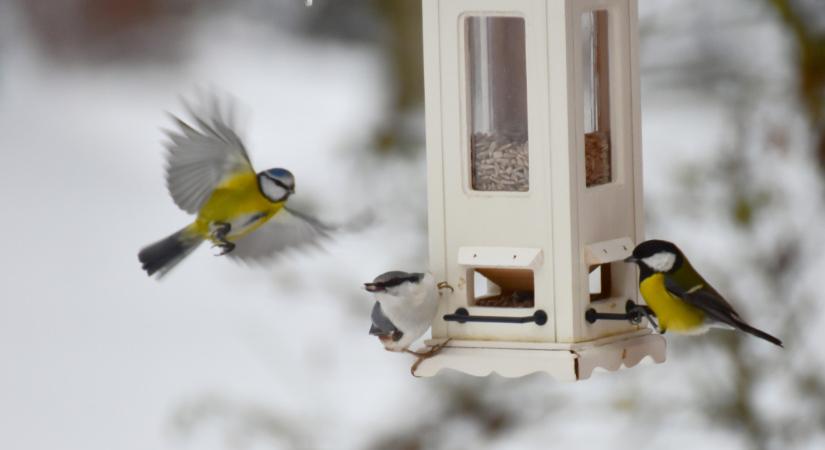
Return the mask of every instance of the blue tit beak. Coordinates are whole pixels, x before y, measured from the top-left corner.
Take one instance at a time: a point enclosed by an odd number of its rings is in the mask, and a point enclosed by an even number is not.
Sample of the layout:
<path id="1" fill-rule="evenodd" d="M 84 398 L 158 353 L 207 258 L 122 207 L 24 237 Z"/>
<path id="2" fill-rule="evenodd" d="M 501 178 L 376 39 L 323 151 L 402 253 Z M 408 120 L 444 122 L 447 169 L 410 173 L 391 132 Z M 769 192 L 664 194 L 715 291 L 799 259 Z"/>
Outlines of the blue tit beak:
<path id="1" fill-rule="evenodd" d="M 627 263 L 638 263 L 639 259 L 635 257 L 632 255 L 630 255 L 630 256 L 624 259 L 623 261 Z"/>

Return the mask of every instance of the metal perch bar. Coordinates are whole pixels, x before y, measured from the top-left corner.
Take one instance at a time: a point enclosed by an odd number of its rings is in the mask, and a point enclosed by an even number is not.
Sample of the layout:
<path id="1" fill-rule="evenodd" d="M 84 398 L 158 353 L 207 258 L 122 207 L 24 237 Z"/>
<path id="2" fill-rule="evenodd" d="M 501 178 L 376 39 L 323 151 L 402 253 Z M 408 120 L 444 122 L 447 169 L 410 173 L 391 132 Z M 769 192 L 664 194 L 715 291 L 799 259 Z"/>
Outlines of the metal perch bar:
<path id="1" fill-rule="evenodd" d="M 453 321 L 461 323 L 472 322 L 505 323 L 514 323 L 521 324 L 534 322 L 538 325 L 543 325 L 547 322 L 548 316 L 543 310 L 538 310 L 531 316 L 514 317 L 500 316 L 476 316 L 470 315 L 468 310 L 464 308 L 459 308 L 452 314 L 447 314 L 443 316 L 443 320 L 448 321 Z"/>
<path id="2" fill-rule="evenodd" d="M 633 324 L 637 324 L 641 323 L 642 318 L 647 318 L 650 323 L 657 329 L 659 325 L 652 319 L 656 316 L 652 309 L 645 305 L 640 305 L 630 300 L 626 303 L 625 313 L 602 313 L 597 311 L 593 308 L 589 308 L 585 314 L 585 320 L 589 323 L 594 323 L 599 320 L 626 320 Z"/>

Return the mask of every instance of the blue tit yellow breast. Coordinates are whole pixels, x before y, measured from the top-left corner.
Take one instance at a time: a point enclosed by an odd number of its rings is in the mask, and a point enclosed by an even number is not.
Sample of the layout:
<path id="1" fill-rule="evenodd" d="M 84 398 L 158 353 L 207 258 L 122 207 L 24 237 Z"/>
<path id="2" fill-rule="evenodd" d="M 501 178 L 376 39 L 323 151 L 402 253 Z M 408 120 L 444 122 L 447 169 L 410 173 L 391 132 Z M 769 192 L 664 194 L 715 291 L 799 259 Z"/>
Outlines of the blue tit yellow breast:
<path id="1" fill-rule="evenodd" d="M 705 316 L 701 310 L 685 302 L 672 294 L 666 289 L 663 274 L 657 273 L 644 279 L 640 284 L 640 291 L 646 303 L 654 312 L 659 322 L 660 328 L 677 332 L 688 332 L 700 330 L 704 324 Z"/>
<path id="2" fill-rule="evenodd" d="M 243 222 L 246 217 L 260 216 L 256 221 L 245 226 L 241 234 L 245 235 L 253 231 L 268 220 L 283 207 L 283 202 L 273 203 L 263 196 L 258 187 L 257 177 L 254 173 L 250 172 L 229 177 L 216 187 L 199 212 L 195 224 L 197 231 L 205 236 L 209 234 L 210 225 L 216 223 L 234 223 Z M 233 230 L 229 236 L 238 237 L 239 230 Z"/>

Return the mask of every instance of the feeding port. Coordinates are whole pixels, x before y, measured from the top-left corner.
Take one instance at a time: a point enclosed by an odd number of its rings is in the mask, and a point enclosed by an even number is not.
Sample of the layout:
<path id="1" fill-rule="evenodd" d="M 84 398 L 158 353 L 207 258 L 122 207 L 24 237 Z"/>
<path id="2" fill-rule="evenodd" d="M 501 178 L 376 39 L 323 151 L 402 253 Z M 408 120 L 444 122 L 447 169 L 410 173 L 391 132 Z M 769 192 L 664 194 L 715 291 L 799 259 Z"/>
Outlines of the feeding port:
<path id="1" fill-rule="evenodd" d="M 590 266 L 588 279 L 590 300 L 593 301 L 605 299 L 611 297 L 611 264 L 602 264 L 598 265 Z"/>
<path id="2" fill-rule="evenodd" d="M 486 268 L 478 268 L 472 271 L 473 287 L 471 294 L 473 298 L 472 305 L 477 306 L 512 308 L 532 308 L 534 304 L 534 278 L 532 270 L 520 269 Z"/>

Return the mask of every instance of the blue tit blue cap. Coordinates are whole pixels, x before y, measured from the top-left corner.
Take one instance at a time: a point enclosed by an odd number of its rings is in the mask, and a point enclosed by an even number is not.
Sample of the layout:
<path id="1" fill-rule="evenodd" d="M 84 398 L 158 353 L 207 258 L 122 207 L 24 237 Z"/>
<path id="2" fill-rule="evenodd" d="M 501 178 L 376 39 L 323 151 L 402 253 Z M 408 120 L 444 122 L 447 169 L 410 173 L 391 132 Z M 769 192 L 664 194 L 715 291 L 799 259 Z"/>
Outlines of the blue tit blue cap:
<path id="1" fill-rule="evenodd" d="M 290 179 L 294 177 L 291 172 L 285 169 L 281 168 L 274 168 L 264 171 L 267 175 L 274 179 Z"/>

